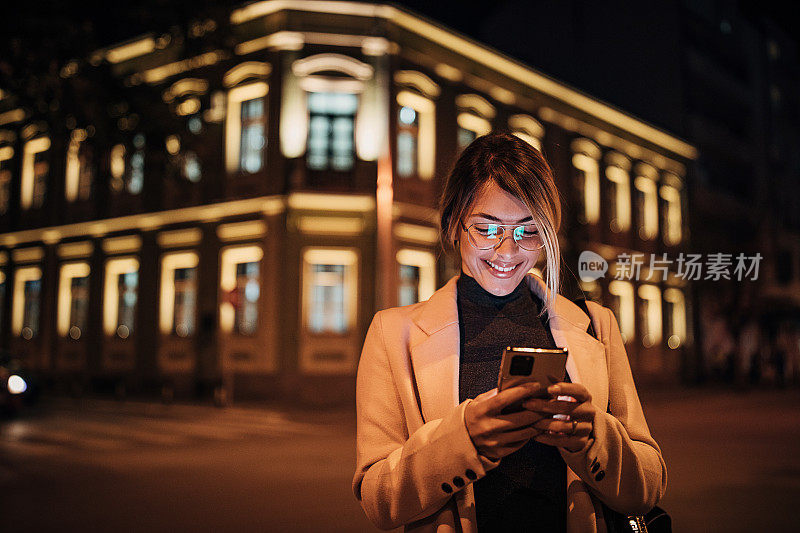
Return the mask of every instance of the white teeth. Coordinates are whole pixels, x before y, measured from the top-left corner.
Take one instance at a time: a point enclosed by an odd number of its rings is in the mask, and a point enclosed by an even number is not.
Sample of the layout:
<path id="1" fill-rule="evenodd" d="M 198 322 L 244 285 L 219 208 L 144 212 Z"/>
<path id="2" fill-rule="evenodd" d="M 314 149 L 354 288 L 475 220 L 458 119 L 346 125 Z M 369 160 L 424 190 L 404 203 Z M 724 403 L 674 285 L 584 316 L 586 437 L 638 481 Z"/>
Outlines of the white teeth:
<path id="1" fill-rule="evenodd" d="M 485 260 L 491 267 L 499 271 L 504 272 L 509 272 L 515 269 L 518 265 L 512 266 L 514 267 L 505 268 L 498 266 L 487 260 Z"/>

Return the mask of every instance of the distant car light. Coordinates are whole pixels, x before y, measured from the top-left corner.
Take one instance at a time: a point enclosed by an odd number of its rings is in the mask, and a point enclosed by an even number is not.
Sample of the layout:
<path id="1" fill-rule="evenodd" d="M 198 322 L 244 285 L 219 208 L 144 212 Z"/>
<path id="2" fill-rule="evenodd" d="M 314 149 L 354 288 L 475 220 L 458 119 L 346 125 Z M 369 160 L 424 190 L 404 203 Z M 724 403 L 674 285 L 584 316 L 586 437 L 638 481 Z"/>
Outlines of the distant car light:
<path id="1" fill-rule="evenodd" d="M 7 385 L 8 391 L 12 394 L 20 394 L 24 393 L 27 389 L 27 384 L 23 378 L 18 375 L 11 375 L 7 381 Z"/>

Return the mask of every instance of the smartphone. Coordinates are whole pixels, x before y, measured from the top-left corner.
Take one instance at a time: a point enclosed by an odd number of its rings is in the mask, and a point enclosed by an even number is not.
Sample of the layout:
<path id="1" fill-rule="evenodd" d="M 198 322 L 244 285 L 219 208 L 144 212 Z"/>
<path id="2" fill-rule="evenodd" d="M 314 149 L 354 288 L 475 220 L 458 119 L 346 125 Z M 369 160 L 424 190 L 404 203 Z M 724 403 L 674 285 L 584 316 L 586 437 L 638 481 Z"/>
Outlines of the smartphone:
<path id="1" fill-rule="evenodd" d="M 498 380 L 498 391 L 529 382 L 537 382 L 541 384 L 542 390 L 538 397 L 547 397 L 546 388 L 552 384 L 564 381 L 566 376 L 566 360 L 569 352 L 566 348 L 546 349 L 508 346 L 504 348 Z M 522 400 L 508 406 L 501 411 L 502 414 L 522 411 Z"/>

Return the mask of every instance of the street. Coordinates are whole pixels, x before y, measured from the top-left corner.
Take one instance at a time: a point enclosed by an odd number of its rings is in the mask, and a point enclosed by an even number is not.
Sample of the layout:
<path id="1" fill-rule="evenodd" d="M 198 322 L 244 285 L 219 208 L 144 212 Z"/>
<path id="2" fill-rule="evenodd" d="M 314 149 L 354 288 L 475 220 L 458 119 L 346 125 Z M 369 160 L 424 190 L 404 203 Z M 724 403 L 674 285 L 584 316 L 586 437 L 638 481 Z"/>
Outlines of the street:
<path id="1" fill-rule="evenodd" d="M 321 412 L 250 407 L 217 408 L 197 405 L 168 405 L 129 401 L 59 399 L 49 402 L 15 420 L 3 421 L 0 439 L 0 531 L 291 531 L 374 531 L 349 490 L 354 464 L 354 416 L 349 412 Z M 705 390 L 677 390 L 645 393 L 643 401 L 651 430 L 661 445 L 669 471 L 669 487 L 662 505 L 673 517 L 674 531 L 798 531 L 792 514 L 800 498 L 800 458 L 797 443 L 800 438 L 800 391 L 755 391 L 747 393 Z"/>

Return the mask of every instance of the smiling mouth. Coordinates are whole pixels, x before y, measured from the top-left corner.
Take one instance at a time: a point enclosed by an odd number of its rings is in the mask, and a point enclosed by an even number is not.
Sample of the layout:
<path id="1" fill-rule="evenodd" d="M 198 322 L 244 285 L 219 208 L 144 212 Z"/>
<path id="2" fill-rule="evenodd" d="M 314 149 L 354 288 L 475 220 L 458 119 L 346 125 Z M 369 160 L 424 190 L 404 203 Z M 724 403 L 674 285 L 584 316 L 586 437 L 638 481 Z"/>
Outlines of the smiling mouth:
<path id="1" fill-rule="evenodd" d="M 500 272 L 510 272 L 516 269 L 519 265 L 519 264 L 515 265 L 511 267 L 502 267 L 491 262 L 487 260 L 484 260 L 490 267 Z"/>

